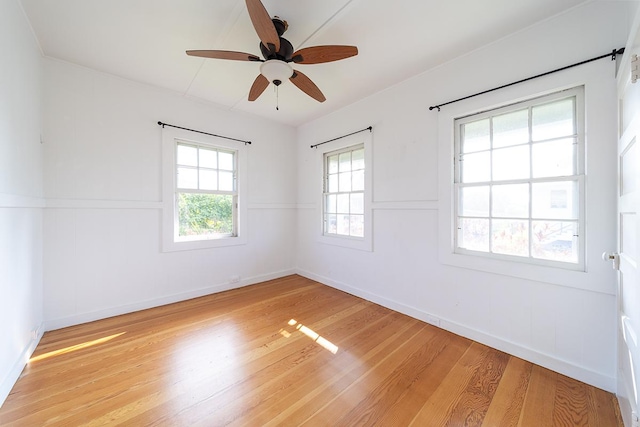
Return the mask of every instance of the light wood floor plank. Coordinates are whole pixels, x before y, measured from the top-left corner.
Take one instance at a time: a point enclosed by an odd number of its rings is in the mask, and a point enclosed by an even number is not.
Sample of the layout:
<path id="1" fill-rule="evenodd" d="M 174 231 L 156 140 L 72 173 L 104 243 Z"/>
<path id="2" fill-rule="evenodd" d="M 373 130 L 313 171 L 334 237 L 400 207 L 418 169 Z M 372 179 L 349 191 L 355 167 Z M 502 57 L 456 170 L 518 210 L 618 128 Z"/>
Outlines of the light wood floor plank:
<path id="1" fill-rule="evenodd" d="M 516 427 L 518 424 L 531 374 L 532 364 L 516 357 L 511 357 L 494 396 L 490 404 L 482 425 L 488 427 Z"/>
<path id="2" fill-rule="evenodd" d="M 577 425 L 621 427 L 616 396 L 385 308 L 295 275 L 243 288 L 46 333 L 0 411 L 0 426 L 98 426 L 107 425 L 298 426 L 357 425 L 380 426 L 548 426 Z"/>
<path id="3" fill-rule="evenodd" d="M 558 374 L 549 370 L 533 365 L 532 371 L 518 427 L 553 427 L 553 415 L 555 407 L 555 399 Z"/>

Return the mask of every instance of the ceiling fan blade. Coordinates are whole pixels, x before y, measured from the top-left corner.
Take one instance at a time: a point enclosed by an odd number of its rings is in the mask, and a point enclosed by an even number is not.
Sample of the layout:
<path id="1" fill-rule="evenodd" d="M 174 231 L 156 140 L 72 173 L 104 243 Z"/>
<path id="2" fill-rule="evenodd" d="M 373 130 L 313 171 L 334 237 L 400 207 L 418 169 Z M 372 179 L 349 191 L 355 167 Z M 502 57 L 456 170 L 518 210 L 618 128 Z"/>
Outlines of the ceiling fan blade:
<path id="1" fill-rule="evenodd" d="M 241 52 L 230 51 L 216 50 L 188 50 L 185 54 L 192 56 L 209 58 L 230 60 L 249 61 L 263 61 L 257 56 L 252 54 Z"/>
<path id="2" fill-rule="evenodd" d="M 325 97 L 318 87 L 305 75 L 299 71 L 294 70 L 293 74 L 290 78 L 291 82 L 301 90 L 308 95 L 316 100 L 323 103 L 326 99 Z"/>
<path id="3" fill-rule="evenodd" d="M 259 74 L 252 85 L 249 94 L 248 101 L 255 101 L 264 91 L 268 87 L 270 83 L 262 74 Z"/>
<path id="4" fill-rule="evenodd" d="M 356 46 L 330 45 L 325 45 L 323 46 L 315 46 L 301 49 L 293 53 L 292 58 L 293 62 L 301 64 L 315 64 L 336 61 L 358 55 L 358 50 Z"/>
<path id="5" fill-rule="evenodd" d="M 271 50 L 270 44 L 274 46 L 274 53 L 280 51 L 280 38 L 273 23 L 271 18 L 260 0 L 246 0 L 246 4 L 248 12 L 256 32 L 264 46 Z"/>

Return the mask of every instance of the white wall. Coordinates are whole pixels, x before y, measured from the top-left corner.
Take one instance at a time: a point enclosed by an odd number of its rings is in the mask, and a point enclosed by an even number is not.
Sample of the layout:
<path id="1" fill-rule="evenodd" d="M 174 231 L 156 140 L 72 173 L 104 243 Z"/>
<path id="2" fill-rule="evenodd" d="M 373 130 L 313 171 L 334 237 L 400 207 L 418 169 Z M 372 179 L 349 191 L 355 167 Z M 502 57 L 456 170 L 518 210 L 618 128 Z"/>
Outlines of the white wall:
<path id="1" fill-rule="evenodd" d="M 0 1 L 0 50 L 3 54 L 2 66 L 0 66 L 0 406 L 5 399 L 39 339 L 39 334 L 31 335 L 35 331 L 42 330 L 42 205 L 42 148 L 40 143 L 41 113 L 41 53 L 17 0 Z"/>
<path id="2" fill-rule="evenodd" d="M 627 39 L 629 2 L 593 2 L 541 23 L 299 128 L 298 133 L 299 212 L 297 265 L 301 274 L 424 320 L 438 322 L 445 328 L 610 391 L 615 391 L 615 274 L 610 265 L 598 260 L 601 252 L 615 248 L 616 103 L 614 65 L 607 59 L 442 109 L 440 113 L 428 110 L 429 106 L 594 57 L 624 46 Z M 587 182 L 587 272 L 560 272 L 556 269 L 534 269 L 525 273 L 519 264 L 489 272 L 452 265 L 447 235 L 450 231 L 443 227 L 441 212 L 446 212 L 450 188 L 448 184 L 450 157 L 444 155 L 452 144 L 443 131 L 443 118 L 453 111 L 467 113 L 544 92 L 584 84 L 586 88 Z M 323 244 L 318 241 L 320 171 L 315 152 L 308 145 L 360 129 L 373 124 L 373 252 L 359 251 Z"/>
<path id="3" fill-rule="evenodd" d="M 294 266 L 296 212 L 295 207 L 295 129 L 253 117 L 230 112 L 190 100 L 176 94 L 103 74 L 48 58 L 44 63 L 45 84 L 44 113 L 45 192 L 47 201 L 44 220 L 45 239 L 44 252 L 44 313 L 48 330 L 240 286 L 292 273 Z M 161 225 L 162 205 L 161 154 L 162 130 L 157 121 L 252 141 L 248 148 L 248 178 L 246 184 L 248 205 L 248 243 L 238 246 L 165 253 L 161 251 Z M 233 276 L 240 276 L 239 283 L 230 283 Z"/>

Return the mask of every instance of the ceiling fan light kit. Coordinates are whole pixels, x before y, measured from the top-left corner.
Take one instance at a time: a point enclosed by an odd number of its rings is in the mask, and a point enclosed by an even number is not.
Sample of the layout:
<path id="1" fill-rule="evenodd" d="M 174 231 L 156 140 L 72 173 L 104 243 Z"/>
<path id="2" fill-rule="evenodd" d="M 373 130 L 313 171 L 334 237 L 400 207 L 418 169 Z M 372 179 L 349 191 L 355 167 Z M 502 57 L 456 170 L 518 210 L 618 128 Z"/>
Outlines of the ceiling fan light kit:
<path id="1" fill-rule="evenodd" d="M 354 46 L 330 45 L 308 47 L 295 51 L 291 43 L 282 36 L 288 28 L 288 22 L 276 16 L 272 20 L 260 0 L 245 0 L 248 12 L 255 30 L 260 39 L 260 49 L 265 61 L 250 53 L 219 50 L 188 50 L 186 55 L 208 58 L 257 62 L 261 62 L 260 73 L 255 80 L 249 92 L 248 100 L 253 101 L 257 99 L 271 82 L 277 87 L 288 79 L 297 87 L 309 96 L 321 103 L 327 100 L 318 87 L 305 75 L 301 72 L 293 69 L 290 63 L 301 64 L 316 64 L 336 61 L 358 55 L 358 49 Z"/>
<path id="2" fill-rule="evenodd" d="M 283 82 L 289 79 L 293 75 L 294 71 L 292 67 L 287 63 L 283 61 L 276 59 L 272 59 L 266 61 L 261 64 L 260 69 L 260 73 L 270 82 L 277 86 L 278 86 Z"/>

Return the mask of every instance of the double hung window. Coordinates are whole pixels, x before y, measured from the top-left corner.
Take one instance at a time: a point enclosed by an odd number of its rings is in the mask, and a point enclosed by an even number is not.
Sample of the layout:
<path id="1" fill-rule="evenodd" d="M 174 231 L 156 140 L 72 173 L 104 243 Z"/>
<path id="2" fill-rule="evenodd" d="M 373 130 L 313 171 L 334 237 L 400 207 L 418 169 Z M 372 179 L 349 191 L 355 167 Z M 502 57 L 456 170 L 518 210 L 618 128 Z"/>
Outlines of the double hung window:
<path id="1" fill-rule="evenodd" d="M 582 89 L 577 88 L 455 120 L 456 145 L 455 170 L 455 249 L 457 253 L 481 255 L 577 269 L 584 264 L 584 150 L 582 114 Z"/>
<path id="2" fill-rule="evenodd" d="M 346 236 L 363 239 L 365 230 L 365 155 L 364 145 L 354 146 L 324 154 L 324 163 L 323 222 L 324 222 L 323 231 L 325 235 Z"/>
<path id="3" fill-rule="evenodd" d="M 176 218 L 175 236 L 176 240 L 192 240 L 236 236 L 237 211 L 236 153 L 230 150 L 210 146 L 184 142 L 176 142 L 176 159 L 175 200 Z"/>

